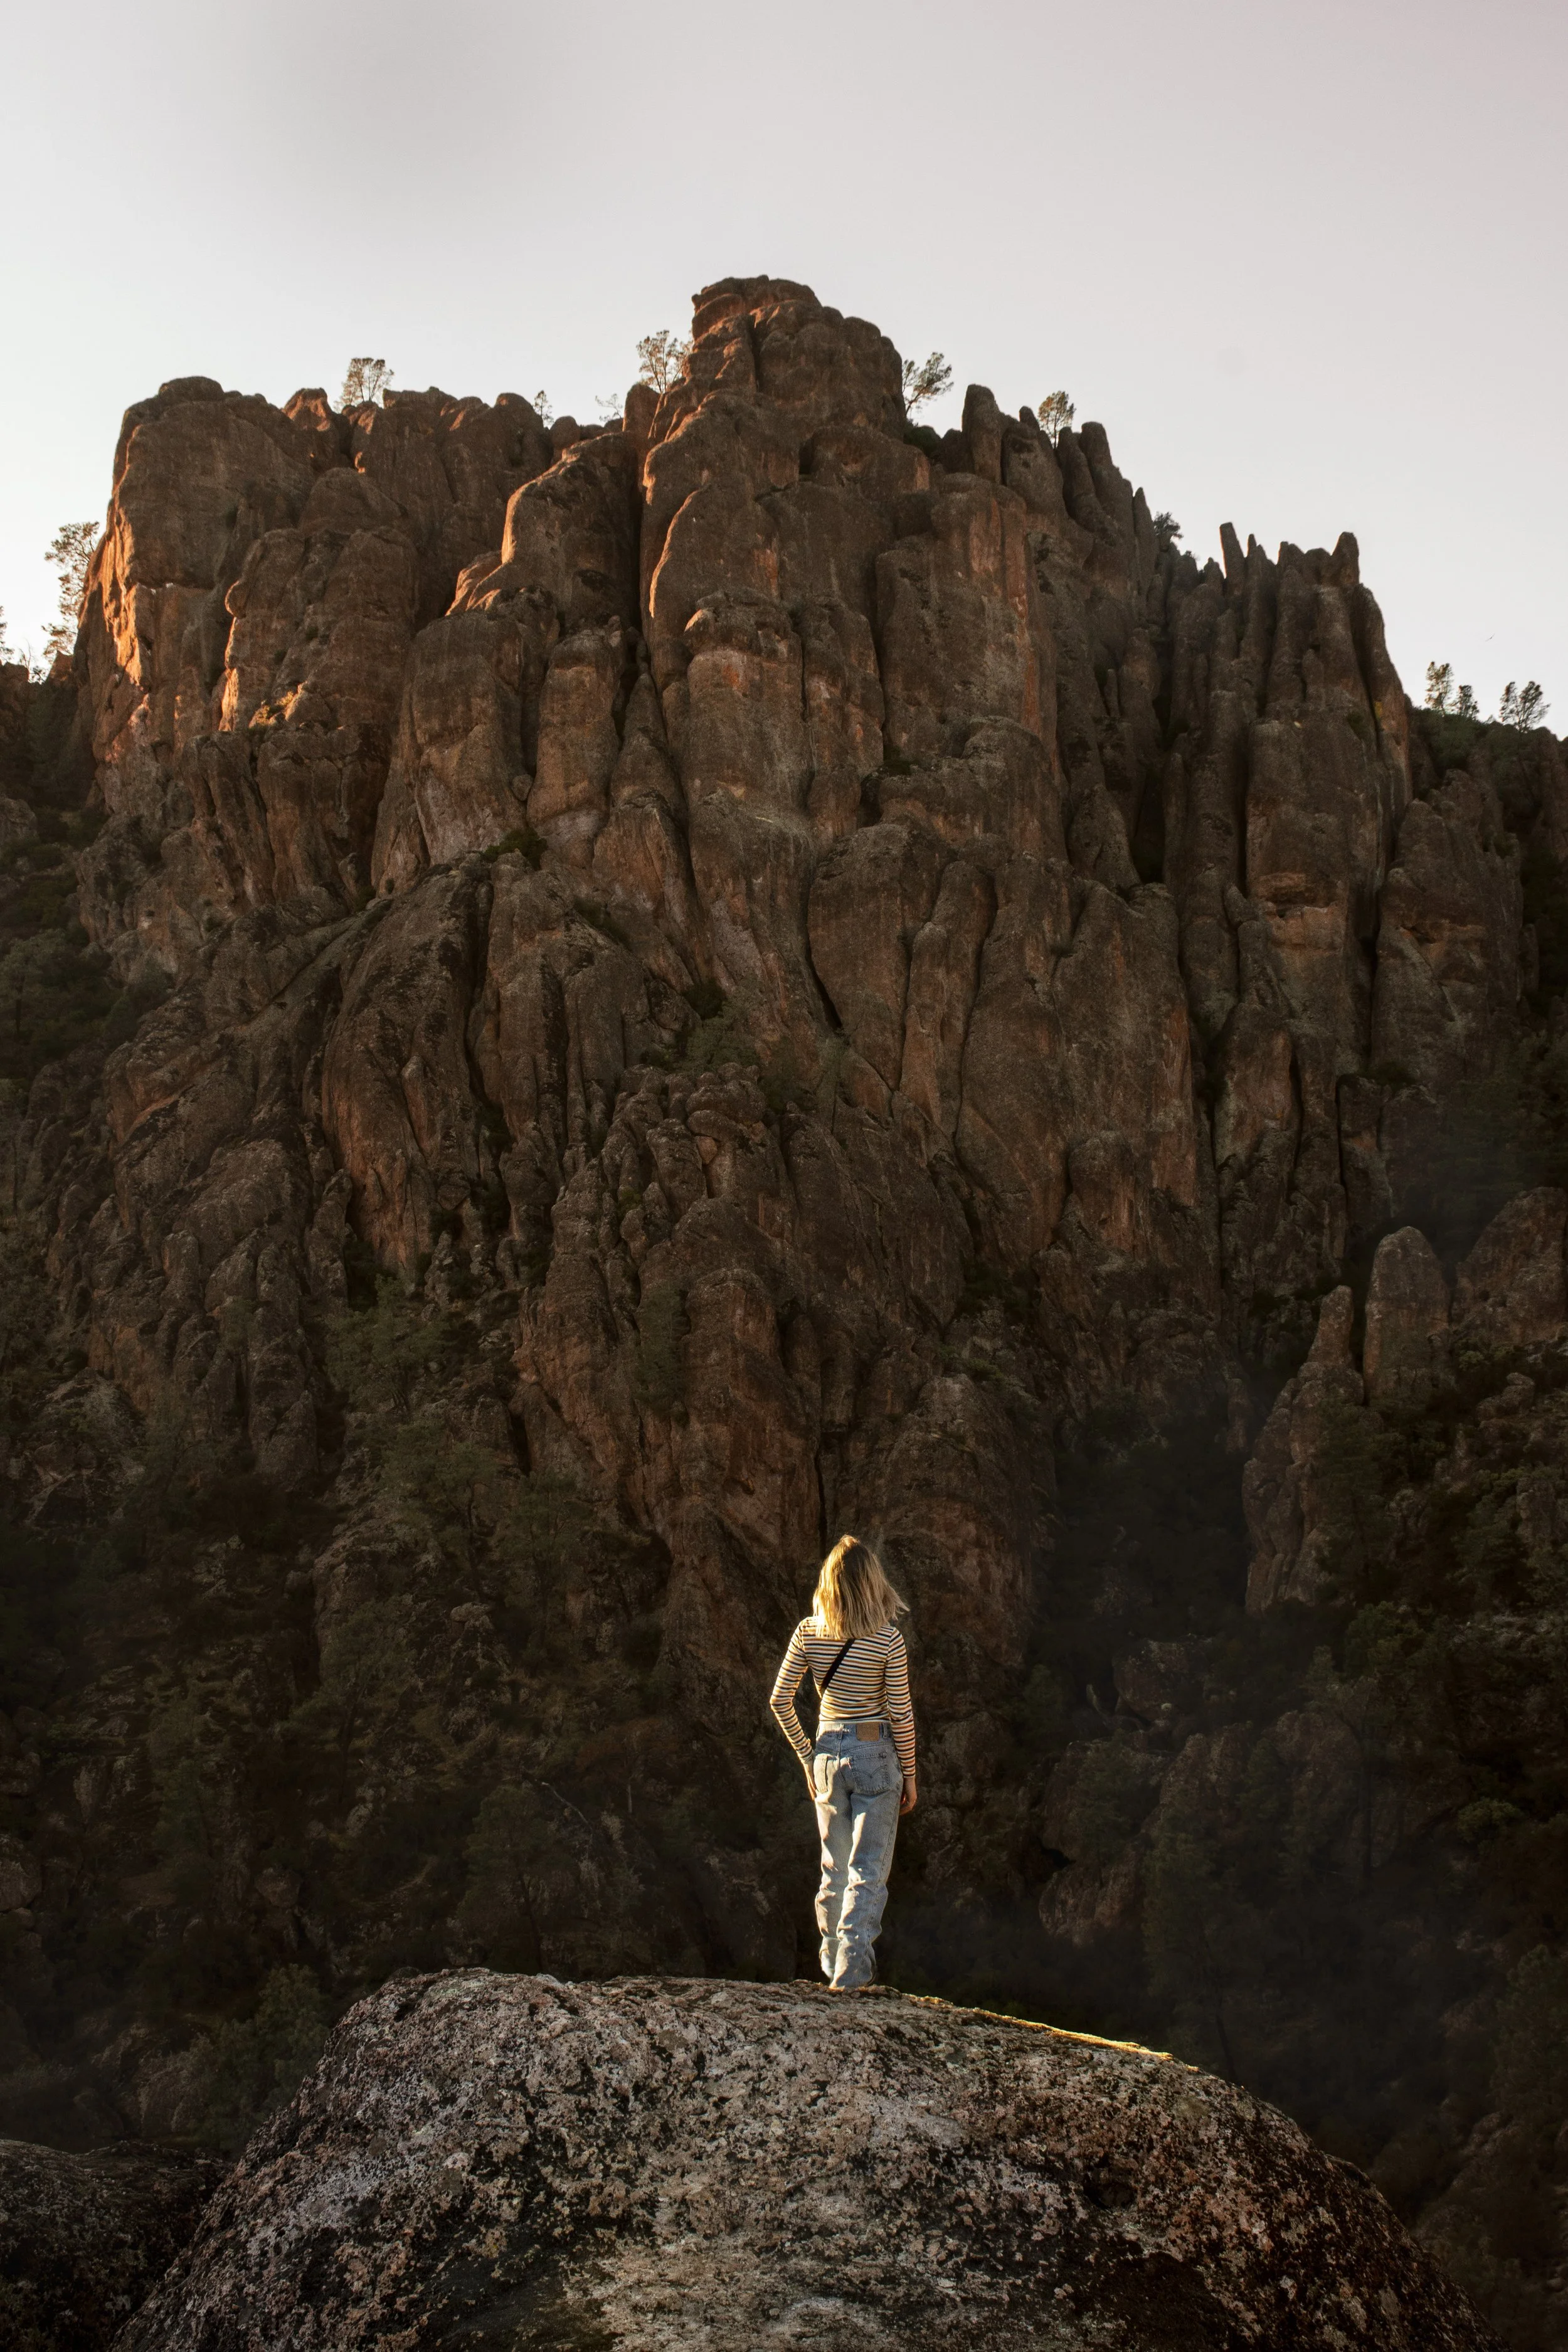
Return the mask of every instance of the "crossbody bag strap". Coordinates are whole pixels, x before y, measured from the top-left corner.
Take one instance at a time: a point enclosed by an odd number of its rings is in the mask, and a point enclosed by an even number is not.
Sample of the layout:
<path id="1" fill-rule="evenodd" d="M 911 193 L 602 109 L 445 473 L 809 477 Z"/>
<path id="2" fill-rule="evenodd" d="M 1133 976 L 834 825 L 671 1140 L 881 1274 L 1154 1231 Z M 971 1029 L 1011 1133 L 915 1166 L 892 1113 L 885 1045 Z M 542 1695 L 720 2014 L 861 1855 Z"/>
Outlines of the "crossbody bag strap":
<path id="1" fill-rule="evenodd" d="M 829 1685 L 857 1637 L 851 1636 L 843 1644 L 833 1660 L 819 1686 L 819 1717 L 820 1713 L 820 1702 L 826 1696 Z"/>

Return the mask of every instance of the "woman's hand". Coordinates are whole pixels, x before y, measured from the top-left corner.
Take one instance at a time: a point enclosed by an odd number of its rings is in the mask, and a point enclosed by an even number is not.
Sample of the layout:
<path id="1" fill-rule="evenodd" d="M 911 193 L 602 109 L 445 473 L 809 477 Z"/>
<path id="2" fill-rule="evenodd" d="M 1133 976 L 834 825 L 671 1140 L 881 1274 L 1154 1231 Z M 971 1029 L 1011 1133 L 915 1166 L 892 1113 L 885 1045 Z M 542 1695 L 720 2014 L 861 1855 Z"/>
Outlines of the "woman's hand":
<path id="1" fill-rule="evenodd" d="M 903 1778 L 902 1790 L 899 1810 L 900 1817 L 913 1811 L 917 1802 L 917 1788 L 914 1774 L 905 1774 Z"/>

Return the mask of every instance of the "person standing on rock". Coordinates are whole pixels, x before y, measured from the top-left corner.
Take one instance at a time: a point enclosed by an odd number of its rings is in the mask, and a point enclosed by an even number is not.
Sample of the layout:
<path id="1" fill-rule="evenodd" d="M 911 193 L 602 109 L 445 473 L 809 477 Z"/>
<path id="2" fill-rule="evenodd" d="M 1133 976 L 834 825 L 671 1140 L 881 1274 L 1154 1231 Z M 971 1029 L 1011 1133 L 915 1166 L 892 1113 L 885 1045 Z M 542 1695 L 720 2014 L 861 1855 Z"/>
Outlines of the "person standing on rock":
<path id="1" fill-rule="evenodd" d="M 893 1589 L 875 1554 L 851 1536 L 844 1536 L 823 1560 L 811 1613 L 795 1627 L 771 1694 L 771 1709 L 803 1763 L 816 1811 L 821 1842 L 822 1876 L 816 1905 L 823 1972 L 835 1990 L 859 1990 L 877 1979 L 873 1947 L 880 1927 L 899 1819 L 917 1803 L 915 1736 L 905 1643 L 893 1619 L 908 1606 Z M 795 1701 L 808 1672 L 819 1689 L 819 1719 L 815 1744 L 802 1723 Z"/>

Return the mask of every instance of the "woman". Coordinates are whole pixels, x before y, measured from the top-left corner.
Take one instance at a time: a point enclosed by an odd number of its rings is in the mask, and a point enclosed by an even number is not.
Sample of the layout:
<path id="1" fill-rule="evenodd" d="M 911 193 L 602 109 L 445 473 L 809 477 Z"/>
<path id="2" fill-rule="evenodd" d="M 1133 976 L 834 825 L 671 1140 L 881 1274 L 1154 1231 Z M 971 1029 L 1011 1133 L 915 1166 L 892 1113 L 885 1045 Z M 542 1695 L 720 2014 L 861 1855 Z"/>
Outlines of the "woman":
<path id="1" fill-rule="evenodd" d="M 822 1849 L 822 1878 L 816 1906 L 823 1971 L 835 1990 L 856 1990 L 875 1981 L 874 1944 L 881 1923 L 899 1817 L 916 1805 L 915 1734 L 904 1642 L 892 1618 L 908 1606 L 893 1589 L 873 1552 L 846 1535 L 824 1559 L 814 1596 L 813 1614 L 796 1626 L 772 1691 L 771 1708 L 802 1761 L 816 1808 Z M 809 1671 L 821 1696 L 815 1746 L 796 1713 L 795 1694 Z"/>

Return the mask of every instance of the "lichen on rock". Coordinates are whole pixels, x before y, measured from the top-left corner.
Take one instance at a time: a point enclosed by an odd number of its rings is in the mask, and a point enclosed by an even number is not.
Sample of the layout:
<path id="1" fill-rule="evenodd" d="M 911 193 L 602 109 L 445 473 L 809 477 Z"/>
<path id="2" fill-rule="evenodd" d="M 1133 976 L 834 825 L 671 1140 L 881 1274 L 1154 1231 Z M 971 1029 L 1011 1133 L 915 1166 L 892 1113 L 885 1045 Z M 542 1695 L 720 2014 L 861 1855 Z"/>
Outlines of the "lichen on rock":
<path id="1" fill-rule="evenodd" d="M 478 2342 L 745 2351 L 772 2343 L 897 2346 L 907 2352 L 976 2339 L 991 2347 L 1155 2352 L 1267 2345 L 1272 2352 L 1484 2352 L 1491 2337 L 1361 2176 L 1315 2151 L 1293 2126 L 1245 2094 L 1150 2052 L 885 1992 L 837 1997 L 820 1988 L 633 1979 L 595 1986 L 471 1972 L 395 1981 L 342 2021 L 311 2082 L 247 2152 L 183 2258 L 121 2338 L 121 2352 L 235 2352 L 255 2343 L 353 2347 Z"/>

